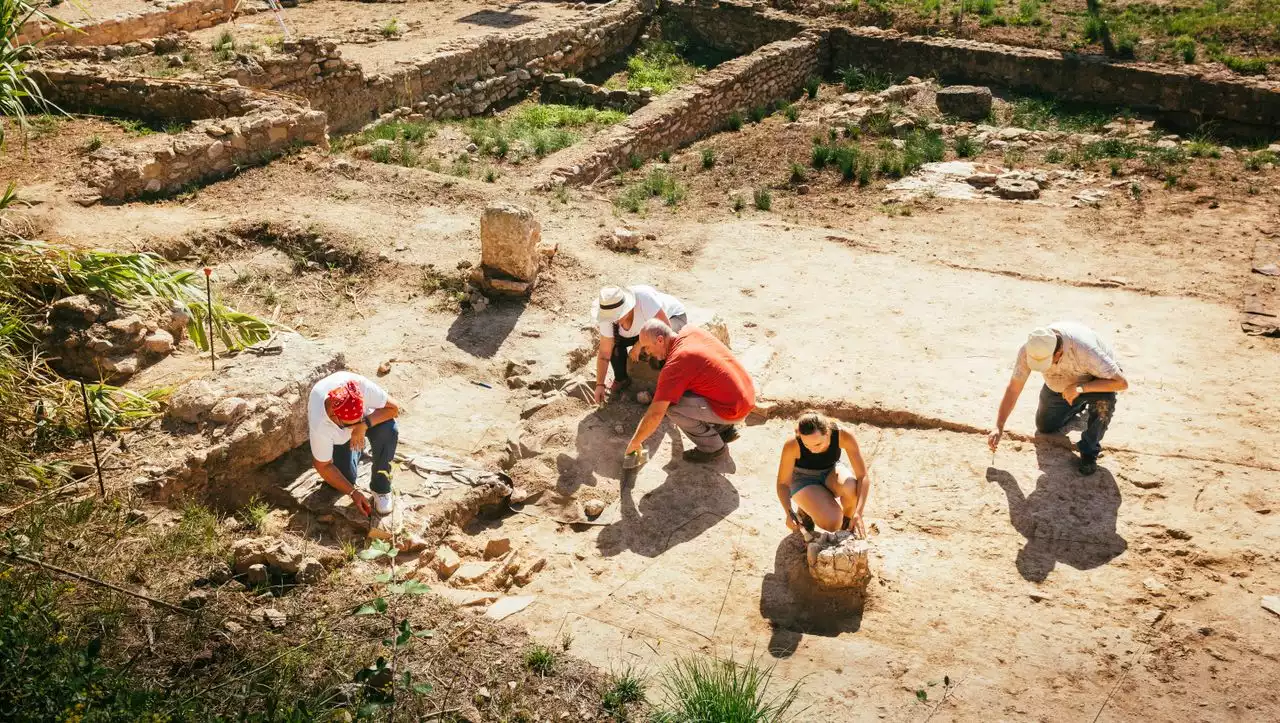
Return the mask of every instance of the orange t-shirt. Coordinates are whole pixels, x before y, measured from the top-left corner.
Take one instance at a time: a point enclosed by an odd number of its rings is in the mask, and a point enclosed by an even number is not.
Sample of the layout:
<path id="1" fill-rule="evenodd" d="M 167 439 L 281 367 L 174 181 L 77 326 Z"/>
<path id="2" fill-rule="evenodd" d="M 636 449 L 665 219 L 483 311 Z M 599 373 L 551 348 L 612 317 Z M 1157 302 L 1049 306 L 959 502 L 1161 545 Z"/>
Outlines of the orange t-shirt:
<path id="1" fill-rule="evenodd" d="M 686 326 L 674 339 L 665 364 L 661 369 L 654 398 L 675 405 L 687 391 L 707 399 L 713 411 L 723 419 L 737 421 L 746 417 L 755 406 L 754 385 L 745 369 L 728 348 L 708 332 L 695 326 Z"/>

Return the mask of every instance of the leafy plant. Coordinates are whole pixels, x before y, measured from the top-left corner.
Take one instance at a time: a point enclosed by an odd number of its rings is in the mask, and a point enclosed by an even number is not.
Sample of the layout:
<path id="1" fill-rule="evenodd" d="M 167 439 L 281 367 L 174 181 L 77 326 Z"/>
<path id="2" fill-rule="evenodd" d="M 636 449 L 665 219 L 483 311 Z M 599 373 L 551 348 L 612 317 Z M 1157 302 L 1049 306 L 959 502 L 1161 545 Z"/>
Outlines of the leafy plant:
<path id="1" fill-rule="evenodd" d="M 796 703 L 799 692 L 798 683 L 776 694 L 770 694 L 773 667 L 765 668 L 753 660 L 742 666 L 732 661 L 695 657 L 678 658 L 662 678 L 664 698 L 655 719 L 667 723 L 690 723 L 704 721 L 729 721 L 745 723 L 777 723 L 794 719 L 790 711 Z"/>
<path id="2" fill-rule="evenodd" d="M 379 29 L 379 33 L 385 38 L 389 39 L 397 37 L 401 34 L 401 29 L 398 23 L 398 19 L 393 17 L 386 21 Z"/>
<path id="3" fill-rule="evenodd" d="M 102 136 L 95 134 L 84 144 L 84 151 L 87 153 L 95 151 L 102 147 L 103 143 Z"/>
<path id="4" fill-rule="evenodd" d="M 808 98 L 812 100 L 817 98 L 821 82 L 821 78 L 815 75 L 816 76 L 810 76 L 806 79 L 805 90 Z"/>
<path id="5" fill-rule="evenodd" d="M 770 211 L 772 204 L 772 195 L 768 188 L 762 187 L 754 190 L 754 204 L 757 209 L 761 211 Z"/>
<path id="6" fill-rule="evenodd" d="M 752 123 L 759 124 L 768 116 L 768 109 L 764 106 L 757 106 L 750 109 L 749 113 L 749 117 Z"/>
<path id="7" fill-rule="evenodd" d="M 671 159 L 671 155 L 670 151 L 664 150 L 659 155 L 660 162 L 664 164 L 670 163 Z"/>
<path id="8" fill-rule="evenodd" d="M 1065 157 L 1064 151 L 1060 148 L 1055 146 L 1050 148 L 1045 154 L 1044 159 L 1046 163 L 1053 164 L 1061 163 Z"/>
<path id="9" fill-rule="evenodd" d="M 236 42 L 233 33 L 228 29 L 223 29 L 214 41 L 211 46 L 215 59 L 222 61 L 226 61 L 231 59 L 235 56 Z"/>
<path id="10" fill-rule="evenodd" d="M 1192 64 L 1196 62 L 1197 58 L 1197 46 L 1195 41 L 1192 37 L 1185 35 L 1181 35 L 1175 39 L 1173 48 L 1176 54 L 1180 56 L 1185 64 Z"/>
<path id="11" fill-rule="evenodd" d="M 895 83 L 895 78 L 890 74 L 876 71 L 859 66 L 850 66 L 840 72 L 841 78 L 847 91 L 863 91 L 878 92 L 886 89 Z"/>
<path id="12" fill-rule="evenodd" d="M 804 182 L 806 179 L 806 174 L 805 167 L 801 164 L 796 162 L 790 163 L 790 174 L 789 178 L 790 182 L 794 184 Z"/>
<path id="13" fill-rule="evenodd" d="M 732 210 L 736 213 L 741 212 L 745 207 L 746 203 L 743 197 L 736 194 L 732 196 L 731 204 Z"/>
<path id="14" fill-rule="evenodd" d="M 18 34 L 28 22 L 35 20 L 49 21 L 63 28 L 69 27 L 66 22 L 48 15 L 26 0 L 6 0 L 0 7 L 0 31 L 3 41 L 0 45 L 0 149 L 4 145 L 7 135 L 7 123 L 4 119 L 13 118 L 24 133 L 29 129 L 28 113 L 32 110 L 41 112 L 62 111 L 45 99 L 40 87 L 28 73 L 28 59 L 32 57 L 35 48 L 31 43 L 17 43 Z"/>
<path id="15" fill-rule="evenodd" d="M 389 635 L 380 642 L 392 652 L 390 664 L 381 656 L 374 665 L 357 673 L 356 680 L 364 684 L 375 704 L 393 702 L 397 690 L 410 694 L 427 694 L 433 689 L 427 682 L 415 683 L 411 671 L 405 670 L 398 678 L 392 677 L 385 687 L 376 686 L 373 681 L 386 680 L 383 670 L 395 671 L 395 659 L 399 651 L 410 646 L 415 639 L 434 637 L 434 630 L 414 628 L 407 617 L 398 618 L 393 603 L 401 598 L 419 596 L 429 592 L 429 586 L 416 580 L 404 580 L 396 565 L 397 549 L 387 540 L 376 540 L 358 555 L 360 559 L 371 562 L 387 559 L 390 569 L 375 576 L 375 582 L 383 586 L 384 594 L 358 606 L 351 612 L 352 616 L 379 616 L 386 622 Z"/>
<path id="16" fill-rule="evenodd" d="M 633 153 L 627 155 L 627 165 L 632 170 L 637 170 L 643 166 L 643 159 L 638 155 Z"/>
<path id="17" fill-rule="evenodd" d="M 616 717 L 620 717 L 625 711 L 625 706 L 645 700 L 646 680 L 637 673 L 634 668 L 629 666 L 620 672 L 611 673 L 606 684 L 606 690 L 603 697 L 602 703 L 605 710 Z"/>
<path id="18" fill-rule="evenodd" d="M 241 522 L 251 528 L 257 531 L 262 531 L 266 520 L 270 512 L 270 507 L 258 495 L 254 495 L 245 506 L 237 515 Z"/>
<path id="19" fill-rule="evenodd" d="M 672 206 L 678 205 L 686 196 L 686 189 L 666 170 L 656 168 L 651 170 L 645 178 L 626 187 L 615 199 L 615 205 L 630 212 L 639 213 L 643 211 L 648 200 L 652 198 L 662 198 L 667 205 Z"/>
<path id="20" fill-rule="evenodd" d="M 525 666 L 531 671 L 546 678 L 554 673 L 557 662 L 557 655 L 554 650 L 544 645 L 534 644 L 526 650 L 524 657 Z"/>
<path id="21" fill-rule="evenodd" d="M 726 124 L 729 129 L 733 131 L 739 131 L 744 126 L 743 118 L 740 112 L 734 111 L 729 116 Z"/>
<path id="22" fill-rule="evenodd" d="M 702 70 L 682 57 L 677 46 L 672 42 L 664 40 L 651 40 L 627 60 L 627 70 L 626 89 L 633 91 L 649 88 L 656 95 L 662 94 L 693 79 Z M 618 83 L 610 81 L 606 87 L 615 87 Z"/>
<path id="23" fill-rule="evenodd" d="M 716 157 L 714 149 L 708 147 L 701 150 L 701 162 L 702 168 L 708 170 L 714 167 L 716 163 Z"/>
<path id="24" fill-rule="evenodd" d="M 794 122 L 798 121 L 800 113 L 799 108 L 792 103 L 787 103 L 783 105 L 783 111 L 785 116 L 789 122 Z"/>

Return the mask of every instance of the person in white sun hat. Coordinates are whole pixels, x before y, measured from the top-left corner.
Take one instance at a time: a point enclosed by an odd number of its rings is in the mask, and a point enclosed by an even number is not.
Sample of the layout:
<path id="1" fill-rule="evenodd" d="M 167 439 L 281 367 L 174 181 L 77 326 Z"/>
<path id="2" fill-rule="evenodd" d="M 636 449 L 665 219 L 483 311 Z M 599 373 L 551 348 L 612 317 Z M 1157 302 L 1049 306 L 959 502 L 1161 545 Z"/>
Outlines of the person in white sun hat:
<path id="1" fill-rule="evenodd" d="M 614 380 L 611 391 L 615 394 L 624 390 L 630 383 L 627 368 L 628 354 L 638 341 L 641 328 L 651 319 L 657 319 L 669 325 L 674 331 L 679 332 L 687 323 L 686 309 L 678 299 L 646 285 L 604 286 L 592 308 L 592 317 L 598 325 L 600 336 L 596 365 L 596 384 L 594 394 L 596 404 L 603 404 L 606 394 L 606 377 L 609 367 L 612 367 Z"/>
<path id="2" fill-rule="evenodd" d="M 1062 320 L 1032 331 L 1018 353 L 1013 372 L 999 407 L 995 429 L 990 433 L 988 442 L 993 453 L 997 448 L 1007 420 L 1032 371 L 1040 372 L 1044 379 L 1036 415 L 1036 432 L 1044 434 L 1058 432 L 1080 412 L 1088 410 L 1087 425 L 1077 446 L 1080 454 L 1079 470 L 1082 475 L 1092 475 L 1096 470 L 1103 437 L 1114 414 L 1117 394 L 1128 389 L 1128 382 L 1111 348 L 1091 329 L 1079 323 Z"/>

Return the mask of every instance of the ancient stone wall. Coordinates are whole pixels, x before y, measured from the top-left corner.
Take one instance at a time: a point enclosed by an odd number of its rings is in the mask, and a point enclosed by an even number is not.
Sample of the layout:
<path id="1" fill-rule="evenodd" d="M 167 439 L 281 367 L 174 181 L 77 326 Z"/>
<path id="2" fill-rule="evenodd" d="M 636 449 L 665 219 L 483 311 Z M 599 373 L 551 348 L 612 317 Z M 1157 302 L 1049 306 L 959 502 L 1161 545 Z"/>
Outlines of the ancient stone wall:
<path id="1" fill-rule="evenodd" d="M 749 53 L 767 44 L 795 37 L 811 26 L 808 21 L 759 7 L 751 3 L 737 4 L 726 2 L 670 2 L 663 7 L 664 15 L 677 21 L 680 28 L 688 32 L 698 41 L 718 50 L 742 54 Z"/>
<path id="2" fill-rule="evenodd" d="M 585 82 L 579 78 L 567 78 L 557 72 L 544 75 L 540 93 L 542 103 L 552 103 L 585 106 L 631 112 L 648 104 L 652 96 L 651 90 L 646 88 L 639 91 L 630 91 L 623 89 L 613 90 Z"/>
<path id="3" fill-rule="evenodd" d="M 1121 107 L 1160 115 L 1165 122 L 1190 130 L 1213 121 L 1215 132 L 1273 137 L 1280 132 L 1280 84 L 1225 74 L 1212 78 L 1179 68 L 1145 63 L 1114 63 L 1103 57 L 1078 55 L 970 41 L 913 37 L 874 28 L 835 28 L 831 29 L 831 70 L 857 65 L 899 75 L 935 76 L 945 82 L 986 84 L 1029 92 L 1048 93 L 1062 99 Z"/>
<path id="4" fill-rule="evenodd" d="M 247 76 L 244 82 L 300 95 L 328 114 L 331 130 L 338 132 L 354 130 L 398 107 L 410 107 L 425 117 L 442 118 L 463 117 L 484 113 L 496 104 L 513 99 L 536 86 L 545 72 L 578 72 L 595 66 L 633 44 L 656 9 L 656 0 L 616 0 L 579 17 L 522 33 L 499 33 L 456 41 L 417 61 L 409 68 L 390 74 L 364 75 L 359 65 L 342 62 L 337 51 L 320 44 L 309 51 L 300 44 L 292 69 L 285 68 L 289 61 L 280 60 L 273 71 Z M 274 71 L 281 80 L 271 79 Z"/>
<path id="5" fill-rule="evenodd" d="M 83 46 L 121 45 L 178 31 L 203 29 L 225 22 L 230 19 L 237 0 L 186 0 L 175 2 L 155 2 L 153 8 L 143 12 L 123 14 L 108 18 L 72 22 L 70 28 L 65 28 L 47 20 L 32 21 L 23 27 L 18 36 L 18 43 L 32 43 L 43 38 L 46 45 L 61 44 Z M 242 7 L 240 14 L 247 14 Z"/>
<path id="6" fill-rule="evenodd" d="M 826 36 L 823 32 L 809 31 L 794 39 L 771 43 L 750 54 L 724 63 L 689 85 L 661 96 L 623 122 L 596 136 L 590 142 L 563 152 L 549 176 L 536 181 L 543 186 L 589 183 L 623 166 L 631 155 L 646 159 L 679 147 L 724 128 L 730 116 L 736 112 L 745 116 L 749 109 L 796 96 L 809 76 L 821 73 L 820 59 L 825 53 Z"/>
<path id="7" fill-rule="evenodd" d="M 89 154 L 81 175 L 99 199 L 116 201 L 175 192 L 194 183 L 225 176 L 236 168 L 260 164 L 301 144 L 327 145 L 326 114 L 309 108 L 303 98 L 226 84 L 215 84 L 133 77 L 101 77 L 86 71 L 45 71 L 38 79 L 47 97 L 68 112 L 107 112 L 166 121 L 196 121 L 191 129 L 179 134 L 156 134 L 133 141 L 127 147 L 103 147 Z"/>

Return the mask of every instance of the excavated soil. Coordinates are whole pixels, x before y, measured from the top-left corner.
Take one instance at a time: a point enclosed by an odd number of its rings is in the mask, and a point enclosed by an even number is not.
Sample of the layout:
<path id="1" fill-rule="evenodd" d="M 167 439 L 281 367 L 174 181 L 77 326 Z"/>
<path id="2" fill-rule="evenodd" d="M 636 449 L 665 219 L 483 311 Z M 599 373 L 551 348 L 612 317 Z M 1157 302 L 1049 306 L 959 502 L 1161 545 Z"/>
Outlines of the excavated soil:
<path id="1" fill-rule="evenodd" d="M 521 559 L 546 558 L 546 566 L 515 592 L 537 597 L 510 620 L 550 645 L 571 631 L 574 653 L 605 669 L 631 664 L 650 672 L 687 651 L 767 660 L 781 681 L 801 684 L 802 719 L 971 720 L 987 716 L 1042 720 L 1271 720 L 1280 714 L 1275 686 L 1280 620 L 1259 605 L 1280 578 L 1278 340 L 1243 335 L 1238 307 L 1255 241 L 1275 234 L 1280 178 L 1274 169 L 1244 174 L 1238 160 L 1192 161 L 1196 191 L 1147 181 L 1141 199 L 1115 193 L 1097 207 L 1072 207 L 1066 192 L 1031 203 L 927 200 L 906 215 L 885 212 L 882 180 L 864 189 L 823 180 L 805 194 L 786 187 L 787 162 L 805 160 L 811 131 L 774 117 L 739 133 L 717 135 L 675 155 L 668 167 L 690 187 L 685 202 L 635 216 L 615 209 L 612 186 L 528 195 L 514 178 L 491 183 L 356 160 L 339 164 L 314 148 L 199 190 L 183 200 L 84 209 L 57 196 L 25 213 L 58 244 L 163 250 L 191 265 L 213 260 L 218 291 L 231 303 L 342 347 L 352 368 L 368 375 L 391 360 L 383 385 L 404 404 L 400 438 L 411 448 L 438 448 L 496 466 L 515 431 L 538 447 L 509 472 L 518 484 L 542 495 L 526 511 L 474 521 L 459 537 L 468 558 L 492 538 L 508 536 Z M 506 386 L 507 362 L 524 364 L 534 379 L 570 373 L 591 355 L 590 301 L 601 283 L 650 283 L 724 319 L 763 396 L 792 412 L 812 403 L 846 420 L 860 440 L 872 473 L 873 579 L 864 599 L 819 592 L 803 570 L 803 548 L 785 527 L 773 487 L 778 454 L 792 423 L 780 417 L 746 429 L 729 457 L 708 468 L 675 461 L 684 442 L 667 426 L 650 441 L 652 458 L 632 485 L 621 486 L 620 453 L 643 408 L 628 399 L 599 409 L 567 397 L 520 418 L 535 392 Z M 984 441 L 1021 340 L 1030 327 L 1061 318 L 1086 321 L 1113 342 L 1129 377 L 1096 475 L 1081 479 L 1060 440 L 1031 437 L 1035 395 L 1026 392 L 1008 427 L 1016 434 L 993 456 Z M 558 252 L 531 300 L 468 310 L 435 288 L 463 262 L 478 262 L 478 214 L 491 199 L 532 207 Z M 292 251 L 235 231 L 265 221 L 296 226 L 368 261 L 360 267 L 309 265 Z M 158 365 L 133 384 L 167 384 L 207 373 L 188 351 Z M 633 255 L 608 252 L 597 239 L 625 222 L 650 236 Z M 774 184 L 775 209 L 732 211 L 727 191 Z M 607 503 L 605 526 L 569 525 L 552 519 L 592 497 Z M 717 147 L 722 166 L 703 174 L 696 162 L 702 147 Z M 1024 166 L 1045 167 L 1031 152 Z"/>

